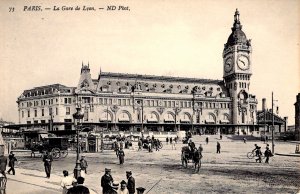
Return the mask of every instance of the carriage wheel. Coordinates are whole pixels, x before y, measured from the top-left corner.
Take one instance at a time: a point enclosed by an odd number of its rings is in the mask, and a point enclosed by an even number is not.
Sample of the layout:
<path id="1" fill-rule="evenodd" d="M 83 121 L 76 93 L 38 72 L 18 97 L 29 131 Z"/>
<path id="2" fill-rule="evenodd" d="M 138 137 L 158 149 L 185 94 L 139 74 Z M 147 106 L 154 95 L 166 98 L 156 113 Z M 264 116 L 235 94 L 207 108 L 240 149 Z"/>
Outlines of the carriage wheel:
<path id="1" fill-rule="evenodd" d="M 68 154 L 68 150 L 61 150 L 60 153 L 60 157 L 65 158 Z"/>
<path id="2" fill-rule="evenodd" d="M 55 158 L 59 158 L 60 156 L 60 149 L 58 148 L 53 148 L 51 151 L 52 157 Z"/>

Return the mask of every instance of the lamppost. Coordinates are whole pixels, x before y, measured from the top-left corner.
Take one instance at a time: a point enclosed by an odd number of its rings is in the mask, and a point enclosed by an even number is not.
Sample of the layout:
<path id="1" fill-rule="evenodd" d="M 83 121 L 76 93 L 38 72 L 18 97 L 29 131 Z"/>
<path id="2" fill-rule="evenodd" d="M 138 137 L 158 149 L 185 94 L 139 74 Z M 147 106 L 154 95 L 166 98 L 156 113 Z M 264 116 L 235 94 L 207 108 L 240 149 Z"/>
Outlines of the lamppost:
<path id="1" fill-rule="evenodd" d="M 76 164 L 74 170 L 74 176 L 77 180 L 78 177 L 80 177 L 80 172 L 81 170 L 79 158 L 79 136 L 80 124 L 80 120 L 82 120 L 84 116 L 85 115 L 81 112 L 81 108 L 77 107 L 76 109 L 76 113 L 73 114 L 74 121 L 75 119 L 77 122 L 75 126 L 76 130 L 77 139 L 77 143 L 76 158 Z"/>

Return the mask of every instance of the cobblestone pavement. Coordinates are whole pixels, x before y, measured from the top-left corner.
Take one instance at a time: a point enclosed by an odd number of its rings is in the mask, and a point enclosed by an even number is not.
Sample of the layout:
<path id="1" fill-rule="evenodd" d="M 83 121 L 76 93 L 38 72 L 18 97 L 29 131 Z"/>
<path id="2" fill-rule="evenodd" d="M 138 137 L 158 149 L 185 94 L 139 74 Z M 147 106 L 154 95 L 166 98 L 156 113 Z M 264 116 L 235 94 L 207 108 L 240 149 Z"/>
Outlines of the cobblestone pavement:
<path id="1" fill-rule="evenodd" d="M 198 147 L 201 142 L 204 149 L 203 154 L 202 165 L 199 173 L 194 172 L 193 166 L 190 162 L 187 169 L 181 166 L 181 147 L 186 146 L 180 143 L 176 145 L 177 149 L 172 151 L 172 147 L 164 142 L 164 146 L 162 150 L 150 153 L 145 150 L 137 152 L 135 142 L 133 150 L 125 149 L 125 164 L 121 166 L 118 163 L 118 159 L 113 151 L 106 150 L 102 153 L 84 153 L 89 164 L 85 183 L 89 188 L 98 193 L 102 192 L 100 185 L 100 179 L 104 172 L 104 168 L 111 168 L 113 177 L 116 183 L 126 178 L 125 171 L 131 170 L 136 180 L 136 186 L 141 186 L 146 188 L 145 193 L 153 194 L 162 193 L 172 194 L 201 193 L 297 193 L 300 189 L 300 157 L 275 156 L 270 159 L 270 164 L 260 163 L 256 163 L 254 159 L 251 160 L 247 158 L 246 154 L 253 149 L 255 143 L 261 146 L 264 152 L 266 144 L 259 141 L 249 141 L 245 144 L 240 140 L 233 140 L 232 136 L 223 136 L 223 140 L 219 140 L 217 136 L 209 136 L 210 140 L 208 144 L 204 143 L 205 136 L 196 136 L 192 138 Z M 52 177 L 49 179 L 44 178 L 43 164 L 40 158 L 31 158 L 20 153 L 15 153 L 20 162 L 17 171 L 16 176 L 8 175 L 9 178 L 7 186 L 8 194 L 19 193 L 29 193 L 30 188 L 35 193 L 61 193 L 59 186 L 59 182 L 62 176 L 62 171 L 65 169 L 72 173 L 75 163 L 76 153 L 71 153 L 65 158 L 53 161 Z M 295 144 L 286 142 L 276 142 L 275 152 L 287 154 L 293 153 L 295 149 Z M 216 143 L 218 140 L 221 144 L 221 154 L 216 154 Z M 15 185 L 29 190 L 17 190 L 14 185 Z"/>

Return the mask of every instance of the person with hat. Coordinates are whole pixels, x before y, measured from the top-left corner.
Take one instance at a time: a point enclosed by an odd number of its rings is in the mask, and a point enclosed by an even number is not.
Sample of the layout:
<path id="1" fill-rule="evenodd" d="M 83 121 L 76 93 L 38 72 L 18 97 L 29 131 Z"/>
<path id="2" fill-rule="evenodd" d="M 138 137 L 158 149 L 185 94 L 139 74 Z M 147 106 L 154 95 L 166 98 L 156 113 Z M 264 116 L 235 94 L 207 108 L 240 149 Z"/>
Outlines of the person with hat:
<path id="1" fill-rule="evenodd" d="M 142 187 L 138 187 L 137 189 L 136 187 L 137 193 L 138 194 L 143 194 L 146 189 Z"/>
<path id="2" fill-rule="evenodd" d="M 118 191 L 118 194 L 129 194 L 129 192 L 127 188 L 125 187 L 127 187 L 127 183 L 123 180 L 120 182 L 121 186 Z"/>
<path id="3" fill-rule="evenodd" d="M 9 158 L 9 164 L 10 170 L 9 168 L 8 173 L 9 175 L 11 170 L 13 174 L 14 176 L 15 174 L 15 170 L 14 166 L 15 168 L 15 163 L 17 160 L 14 154 L 13 155 L 13 151 L 11 151 L 8 158 Z"/>
<path id="4" fill-rule="evenodd" d="M 52 163 L 53 159 L 51 153 L 50 155 L 49 151 L 46 151 L 46 153 L 43 157 L 43 160 L 46 174 L 47 178 L 50 178 L 51 170 Z"/>
<path id="5" fill-rule="evenodd" d="M 78 177 L 77 180 L 77 185 L 73 187 L 68 190 L 67 194 L 90 194 L 90 193 L 89 189 L 85 186 L 83 185 L 84 181 L 84 178 L 82 177 Z"/>
<path id="6" fill-rule="evenodd" d="M 105 194 L 110 194 L 114 192 L 113 185 L 113 179 L 111 175 L 111 169 L 105 168 L 105 174 L 102 176 L 101 181 L 102 193 Z"/>
<path id="7" fill-rule="evenodd" d="M 86 156 L 82 155 L 80 160 L 81 174 L 82 177 L 85 177 L 85 175 L 87 172 L 88 163 L 87 162 L 85 159 L 85 157 Z"/>
<path id="8" fill-rule="evenodd" d="M 135 192 L 135 180 L 132 176 L 132 172 L 130 171 L 126 171 L 126 176 L 128 180 L 127 187 L 127 188 L 129 192 L 129 194 L 134 194 Z"/>
<path id="9" fill-rule="evenodd" d="M 63 194 L 67 194 L 68 190 L 68 189 L 72 188 L 72 185 L 78 181 L 72 176 L 69 176 L 69 174 L 67 170 L 63 170 L 63 173 L 64 177 L 61 181 L 61 186 L 63 190 L 62 192 Z"/>
<path id="10" fill-rule="evenodd" d="M 265 163 L 269 163 L 269 158 L 273 156 L 273 155 L 271 151 L 267 145 L 266 150 L 264 154 L 266 158 Z"/>
<path id="11" fill-rule="evenodd" d="M 121 165 L 124 163 L 124 159 L 125 155 L 123 148 L 120 148 L 118 155 L 119 159 L 120 166 Z"/>

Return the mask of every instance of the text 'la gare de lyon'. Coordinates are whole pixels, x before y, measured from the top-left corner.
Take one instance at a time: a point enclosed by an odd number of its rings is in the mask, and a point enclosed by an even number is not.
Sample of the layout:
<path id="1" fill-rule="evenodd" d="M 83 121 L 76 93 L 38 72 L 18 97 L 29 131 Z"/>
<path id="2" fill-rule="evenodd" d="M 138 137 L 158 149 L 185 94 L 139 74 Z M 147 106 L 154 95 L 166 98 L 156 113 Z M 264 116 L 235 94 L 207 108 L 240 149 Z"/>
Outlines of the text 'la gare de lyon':
<path id="1" fill-rule="evenodd" d="M 47 10 L 60 11 L 96 11 L 97 9 L 93 6 L 54 6 L 51 8 L 46 7 L 43 9 Z M 118 5 L 118 6 L 113 5 L 110 5 L 106 6 L 106 10 L 109 11 L 115 11 L 113 10 L 122 11 L 130 11 L 129 6 Z M 24 6 L 23 9 L 23 11 L 43 11 L 43 10 L 42 6 Z M 105 9 L 104 7 L 99 7 L 98 9 Z"/>

